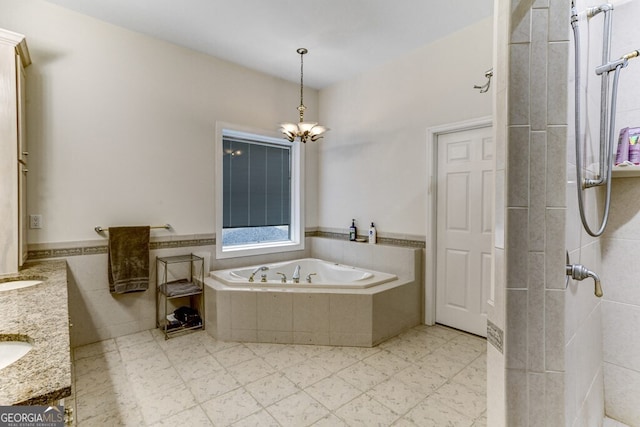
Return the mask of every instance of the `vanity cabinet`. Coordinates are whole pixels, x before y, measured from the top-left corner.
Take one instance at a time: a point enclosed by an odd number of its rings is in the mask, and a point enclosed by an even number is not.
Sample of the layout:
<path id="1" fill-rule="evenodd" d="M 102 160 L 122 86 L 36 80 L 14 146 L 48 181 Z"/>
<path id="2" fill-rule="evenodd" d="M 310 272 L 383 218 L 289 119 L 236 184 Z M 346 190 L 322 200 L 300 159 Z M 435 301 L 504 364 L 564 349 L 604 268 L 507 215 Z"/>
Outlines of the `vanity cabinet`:
<path id="1" fill-rule="evenodd" d="M 28 154 L 26 132 L 26 79 L 25 68 L 32 63 L 24 36 L 10 31 L 0 29 L 0 219 L 0 247 L 2 251 L 0 258 L 0 274 L 16 273 L 26 260 L 27 250 L 26 234 L 28 221 L 26 206 L 26 194 L 27 158 Z"/>

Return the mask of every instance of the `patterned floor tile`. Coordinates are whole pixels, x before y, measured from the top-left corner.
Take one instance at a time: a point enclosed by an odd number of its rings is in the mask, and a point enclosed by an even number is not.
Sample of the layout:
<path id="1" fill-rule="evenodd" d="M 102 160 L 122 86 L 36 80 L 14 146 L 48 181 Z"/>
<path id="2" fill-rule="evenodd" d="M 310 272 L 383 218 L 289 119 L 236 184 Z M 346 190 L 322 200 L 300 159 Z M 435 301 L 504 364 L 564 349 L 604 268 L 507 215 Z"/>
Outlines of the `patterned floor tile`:
<path id="1" fill-rule="evenodd" d="M 389 378 L 366 393 L 373 398 L 398 414 L 402 415 L 418 404 L 422 400 L 426 398 L 426 394 L 415 391 L 403 382 L 395 378 Z"/>
<path id="2" fill-rule="evenodd" d="M 214 357 L 209 354 L 201 358 L 194 360 L 189 363 L 178 363 L 174 365 L 179 374 L 185 382 L 189 382 L 198 378 L 210 376 L 224 369 Z"/>
<path id="3" fill-rule="evenodd" d="M 486 411 L 486 399 L 485 395 L 476 392 L 461 384 L 453 383 L 447 383 L 438 389 L 432 396 L 435 399 L 444 405 L 448 406 L 460 413 L 472 419 L 477 418 Z"/>
<path id="4" fill-rule="evenodd" d="M 312 397 L 324 405 L 324 406 L 333 411 L 347 403 L 363 393 L 361 391 L 344 380 L 336 376 L 330 376 L 306 388 L 305 391 Z"/>
<path id="5" fill-rule="evenodd" d="M 298 364 L 292 366 L 283 371 L 284 375 L 297 386 L 302 389 L 307 387 L 331 375 L 331 371 L 319 366 L 313 361 L 309 360 L 306 360 Z"/>
<path id="6" fill-rule="evenodd" d="M 203 403 L 202 407 L 215 426 L 227 426 L 252 414 L 261 411 L 262 407 L 244 388 L 239 388 L 226 394 L 222 395 Z"/>
<path id="7" fill-rule="evenodd" d="M 275 369 L 267 363 L 262 358 L 254 358 L 230 367 L 226 370 L 242 385 L 245 385 L 272 374 L 275 373 Z"/>
<path id="8" fill-rule="evenodd" d="M 138 345 L 145 342 L 154 341 L 154 338 L 151 331 L 147 330 L 136 333 L 115 338 L 116 345 L 121 349 L 130 346 L 134 345 Z"/>
<path id="9" fill-rule="evenodd" d="M 346 381 L 360 390 L 364 392 L 374 387 L 389 378 L 389 376 L 381 372 L 375 368 L 361 361 L 360 361 L 338 372 L 336 375 Z"/>
<path id="10" fill-rule="evenodd" d="M 452 378 L 452 382 L 464 385 L 476 392 L 485 396 L 487 391 L 487 381 L 486 368 L 480 368 L 470 365 L 461 370 L 457 375 Z"/>
<path id="11" fill-rule="evenodd" d="M 312 424 L 313 427 L 349 427 L 346 423 L 333 414 L 329 414 Z"/>
<path id="12" fill-rule="evenodd" d="M 300 391 L 266 408 L 269 413 L 283 426 L 288 426 L 295 427 L 311 425 L 329 414 L 329 412 L 326 408 L 303 391 Z"/>
<path id="13" fill-rule="evenodd" d="M 435 372 L 422 366 L 413 365 L 397 373 L 394 377 L 404 383 L 410 388 L 416 392 L 421 393 L 428 396 L 448 381 L 446 378 Z"/>
<path id="14" fill-rule="evenodd" d="M 245 386 L 246 390 L 261 404 L 266 407 L 286 397 L 299 391 L 299 388 L 288 379 L 281 373 L 275 373 L 251 383 Z"/>
<path id="15" fill-rule="evenodd" d="M 74 352 L 74 395 L 66 401 L 75 407 L 76 424 L 84 426 L 120 425 L 161 427 L 170 425 L 299 426 L 439 426 L 486 427 L 486 340 L 444 326 L 422 326 L 414 328 L 374 348 L 244 343 L 218 341 L 202 330 L 166 340 L 158 330 L 145 331 L 76 348 Z"/>
<path id="16" fill-rule="evenodd" d="M 200 406 L 195 406 L 186 410 L 169 417 L 161 420 L 151 426 L 152 427 L 164 427 L 187 426 L 209 427 L 214 425 Z"/>
<path id="17" fill-rule="evenodd" d="M 280 425 L 265 409 L 260 411 L 240 420 L 240 421 L 234 423 L 232 427 L 280 427 Z"/>
<path id="18" fill-rule="evenodd" d="M 187 385 L 191 392 L 200 403 L 207 401 L 213 398 L 227 393 L 240 387 L 240 383 L 230 374 L 223 370 L 207 376 L 199 377 L 188 382 Z"/>
<path id="19" fill-rule="evenodd" d="M 384 350 L 363 360 L 364 363 L 375 368 L 379 371 L 389 376 L 393 375 L 411 365 L 411 363 L 387 350 Z"/>
<path id="20" fill-rule="evenodd" d="M 243 345 L 228 348 L 217 352 L 213 354 L 213 355 L 220 364 L 225 367 L 229 367 L 249 360 L 253 359 L 257 357 L 251 350 Z"/>
<path id="21" fill-rule="evenodd" d="M 342 419 L 350 426 L 360 426 L 364 427 L 375 426 L 389 426 L 399 418 L 399 415 L 367 395 L 362 395 L 338 409 L 335 413 L 338 417 Z"/>
<path id="22" fill-rule="evenodd" d="M 143 397 L 137 396 L 139 405 L 144 419 L 147 425 L 155 423 L 184 411 L 197 405 L 196 400 L 189 390 L 183 383 L 177 386 L 153 391 Z"/>
<path id="23" fill-rule="evenodd" d="M 431 398 L 427 398 L 411 410 L 405 417 L 416 425 L 423 427 L 470 427 L 473 423 L 473 419 L 469 418 L 442 404 L 438 400 Z"/>

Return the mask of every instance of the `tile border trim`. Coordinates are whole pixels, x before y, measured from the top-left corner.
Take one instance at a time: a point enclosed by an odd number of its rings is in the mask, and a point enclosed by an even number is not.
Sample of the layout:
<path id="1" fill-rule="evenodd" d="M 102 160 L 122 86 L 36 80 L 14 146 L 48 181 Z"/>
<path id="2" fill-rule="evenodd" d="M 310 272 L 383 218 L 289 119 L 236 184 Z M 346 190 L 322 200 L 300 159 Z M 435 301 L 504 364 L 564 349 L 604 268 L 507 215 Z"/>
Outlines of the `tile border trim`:
<path id="1" fill-rule="evenodd" d="M 108 250 L 107 244 L 101 245 L 96 245 L 93 241 L 86 246 L 73 246 L 61 248 L 44 249 L 28 250 L 28 261 L 55 258 L 63 258 L 75 256 L 106 254 Z M 209 238 L 162 240 L 150 241 L 150 250 L 166 249 L 203 246 L 212 246 L 216 244 L 216 237 Z M 405 239 L 385 237 L 378 237 L 378 243 L 393 246 L 425 249 L 426 245 L 424 241 L 409 239 Z M 341 240 L 348 240 L 348 234 L 343 233 L 312 230 L 305 232 L 305 237 L 320 237 Z"/>
<path id="2" fill-rule="evenodd" d="M 387 237 L 378 236 L 377 243 L 380 244 L 413 248 L 426 249 L 426 242 L 418 240 Z M 319 237 L 340 240 L 348 240 L 348 234 L 346 233 L 335 232 L 316 230 L 318 231 L 306 232 L 305 237 Z M 368 238 L 364 235 L 358 235 L 359 238 Z"/>
<path id="3" fill-rule="evenodd" d="M 64 258 L 72 256 L 92 255 L 101 254 L 106 254 L 109 246 L 105 245 L 78 246 L 76 247 L 50 249 L 32 250 L 28 250 L 28 261 L 55 258 Z M 154 241 L 150 242 L 150 250 L 177 248 L 187 247 L 215 245 L 217 239 L 212 238 L 208 239 L 188 239 L 161 241 Z"/>
<path id="4" fill-rule="evenodd" d="M 498 327 L 489 320 L 487 322 L 487 341 L 495 347 L 499 352 L 503 354 L 503 342 L 504 332 Z"/>

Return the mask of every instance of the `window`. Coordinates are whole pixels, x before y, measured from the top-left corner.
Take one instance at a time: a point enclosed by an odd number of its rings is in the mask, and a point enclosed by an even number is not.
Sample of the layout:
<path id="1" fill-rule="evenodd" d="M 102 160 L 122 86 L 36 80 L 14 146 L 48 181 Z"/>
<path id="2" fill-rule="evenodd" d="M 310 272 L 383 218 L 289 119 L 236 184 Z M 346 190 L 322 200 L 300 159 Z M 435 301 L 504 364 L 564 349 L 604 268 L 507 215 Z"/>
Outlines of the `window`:
<path id="1" fill-rule="evenodd" d="M 304 230 L 302 218 L 302 198 L 301 147 L 282 138 L 269 135 L 265 132 L 242 130 L 233 126 L 218 123 L 216 148 L 216 250 L 218 258 L 234 257 L 303 249 L 304 245 Z"/>

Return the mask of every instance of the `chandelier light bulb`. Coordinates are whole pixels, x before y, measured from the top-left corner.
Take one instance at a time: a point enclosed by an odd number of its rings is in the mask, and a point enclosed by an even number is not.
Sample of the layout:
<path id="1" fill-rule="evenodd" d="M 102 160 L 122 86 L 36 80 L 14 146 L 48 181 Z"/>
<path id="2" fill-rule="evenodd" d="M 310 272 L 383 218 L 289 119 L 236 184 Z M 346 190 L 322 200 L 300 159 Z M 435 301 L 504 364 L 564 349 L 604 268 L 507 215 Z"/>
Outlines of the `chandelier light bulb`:
<path id="1" fill-rule="evenodd" d="M 303 55 L 307 54 L 308 50 L 305 48 L 300 48 L 296 50 L 301 59 L 300 78 L 300 104 L 297 108 L 299 112 L 299 121 L 297 124 L 291 123 L 285 123 L 281 124 L 281 131 L 290 142 L 293 142 L 297 137 L 305 144 L 307 140 L 316 141 L 321 138 L 324 133 L 329 129 L 323 126 L 318 125 L 318 123 L 306 122 L 304 120 L 304 112 L 306 109 L 303 102 L 303 93 L 304 89 L 303 82 Z"/>

